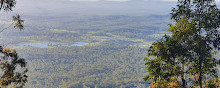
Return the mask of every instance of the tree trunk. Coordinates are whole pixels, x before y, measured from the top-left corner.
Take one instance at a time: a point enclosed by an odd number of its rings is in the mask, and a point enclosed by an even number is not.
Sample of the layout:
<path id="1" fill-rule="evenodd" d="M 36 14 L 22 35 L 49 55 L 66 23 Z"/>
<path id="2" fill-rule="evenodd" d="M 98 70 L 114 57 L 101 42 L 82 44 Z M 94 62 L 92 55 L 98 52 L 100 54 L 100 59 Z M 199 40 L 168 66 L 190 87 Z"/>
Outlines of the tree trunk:
<path id="1" fill-rule="evenodd" d="M 201 58 L 199 62 L 199 78 L 198 82 L 199 84 L 199 88 L 202 88 L 202 63 L 201 62 L 203 61 L 200 61 L 204 58 Z"/>
<path id="2" fill-rule="evenodd" d="M 199 78 L 199 88 L 202 88 L 202 76 L 200 71 Z"/>
<path id="3" fill-rule="evenodd" d="M 183 88 L 187 88 L 186 87 L 187 84 L 185 79 L 184 76 L 184 64 L 182 64 L 182 69 L 181 76 L 182 84 Z"/>

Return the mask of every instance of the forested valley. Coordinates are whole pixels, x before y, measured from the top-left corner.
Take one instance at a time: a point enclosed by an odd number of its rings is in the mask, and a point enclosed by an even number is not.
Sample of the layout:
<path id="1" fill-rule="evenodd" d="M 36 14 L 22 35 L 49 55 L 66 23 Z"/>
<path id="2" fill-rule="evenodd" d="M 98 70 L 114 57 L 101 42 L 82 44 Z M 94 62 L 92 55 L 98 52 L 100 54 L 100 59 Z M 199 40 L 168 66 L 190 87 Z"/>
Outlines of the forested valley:
<path id="1" fill-rule="evenodd" d="M 197 69 L 195 68 L 185 73 L 185 81 L 188 83 L 182 83 L 181 74 L 190 66 L 196 63 L 194 56 L 190 57 L 189 52 L 180 53 L 182 47 L 182 42 L 190 43 L 193 33 L 199 33 L 198 30 L 184 31 L 181 25 L 186 25 L 185 30 L 194 29 L 193 27 L 194 17 L 190 18 L 190 15 L 184 18 L 184 13 L 177 14 L 177 16 L 173 16 L 172 12 L 178 12 L 177 9 L 171 10 L 174 8 L 182 8 L 177 6 L 180 2 L 158 0 L 152 1 L 133 0 L 121 2 L 119 1 L 97 1 L 85 2 L 70 0 L 22 0 L 16 1 L 16 5 L 12 12 L 1 12 L 0 20 L 0 24 L 3 28 L 11 25 L 11 17 L 18 12 L 24 21 L 24 30 L 15 29 L 11 27 L 0 33 L 0 45 L 6 50 L 11 49 L 10 54 L 15 49 L 19 56 L 25 59 L 27 63 L 27 82 L 25 81 L 24 88 L 145 88 L 150 87 L 155 88 L 166 88 L 170 87 L 183 88 L 199 86 L 200 83 L 189 76 L 195 77 L 200 76 L 192 71 Z M 212 86 L 218 83 L 218 79 L 214 79 L 219 72 L 216 69 L 219 69 L 217 63 L 212 63 L 215 70 L 207 69 L 216 76 L 209 76 L 203 75 L 204 81 L 203 86 L 206 86 L 205 81 L 209 83 Z M 219 54 L 211 49 L 207 49 L 206 51 L 211 51 L 215 56 L 208 52 L 203 52 L 208 54 L 205 57 L 214 56 L 216 59 L 208 59 L 211 61 L 218 60 Z M 186 34 L 175 34 L 178 28 Z M 214 28 L 211 27 L 215 24 L 210 24 L 211 28 L 210 29 L 218 29 L 218 25 L 217 23 Z M 182 61 L 179 57 L 189 58 L 194 58 Z M 218 42 L 210 48 L 218 48 Z M 201 47 L 193 48 L 195 45 L 187 48 L 194 50 Z M 217 31 L 212 31 L 209 33 L 215 33 L 219 36 Z M 218 8 L 219 2 L 215 2 Z M 185 68 L 185 70 L 181 70 L 181 67 Z M 181 65 L 186 62 L 185 66 Z M 214 16 L 219 15 L 220 14 L 214 14 Z M 197 37 L 193 39 L 201 39 Z M 156 52 L 158 51 L 166 51 L 164 52 Z M 188 55 L 188 57 L 184 57 L 184 55 Z M 170 62 L 165 61 L 170 59 Z M 187 35 L 184 37 L 181 35 Z M 160 57 L 159 59 L 154 57 Z M 206 58 L 203 59 L 208 61 Z"/>

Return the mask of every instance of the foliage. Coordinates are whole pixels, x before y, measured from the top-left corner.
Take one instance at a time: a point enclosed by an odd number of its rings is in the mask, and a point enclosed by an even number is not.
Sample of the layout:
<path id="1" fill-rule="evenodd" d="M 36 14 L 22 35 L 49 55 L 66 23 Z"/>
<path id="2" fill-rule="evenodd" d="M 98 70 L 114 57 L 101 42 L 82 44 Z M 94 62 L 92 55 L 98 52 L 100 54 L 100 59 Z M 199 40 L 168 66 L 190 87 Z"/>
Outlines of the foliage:
<path id="1" fill-rule="evenodd" d="M 203 39 L 207 41 L 210 46 L 211 44 L 214 48 L 219 49 L 219 32 L 217 29 L 220 25 L 220 11 L 216 5 L 215 0 L 179 0 L 178 3 L 177 8 L 173 8 L 172 10 L 171 17 L 172 15 L 171 19 L 173 19 L 176 21 L 180 20 L 184 17 L 185 17 L 190 21 L 194 20 L 194 22 L 196 22 L 197 29 L 199 30 L 201 34 Z M 205 34 L 202 34 L 203 33 Z"/>
<path id="2" fill-rule="evenodd" d="M 19 14 L 15 15 L 17 16 L 13 16 L 13 21 L 16 22 L 14 28 L 19 28 L 21 31 L 24 27 L 23 26 L 24 20 L 21 19 Z"/>
<path id="3" fill-rule="evenodd" d="M 1 46 L 0 50 L 0 54 L 1 52 L 2 56 L 0 60 L 0 62 L 2 73 L 1 77 L 0 82 L 1 87 L 6 87 L 10 85 L 13 85 L 15 87 L 19 87 L 19 88 L 23 86 L 24 86 L 24 85 L 27 81 L 27 77 L 26 73 L 28 70 L 27 71 L 25 59 L 21 58 L 19 58 L 15 50 L 16 49 L 11 50 L 8 48 L 3 49 Z"/>
<path id="4" fill-rule="evenodd" d="M 19 58 L 19 57 L 15 49 L 11 50 L 8 48 L 3 49 L 1 45 L 0 47 L 0 52 L 1 56 L 0 61 L 0 68 L 2 72 L 1 74 L 0 83 L 0 87 L 11 87 L 22 88 L 25 84 L 27 82 L 27 78 L 28 76 L 26 74 L 28 70 L 27 70 L 26 66 L 26 62 L 24 58 Z M 8 11 L 12 11 L 12 8 L 15 7 L 15 0 L 0 0 L 0 10 Z M 17 16 L 13 16 L 13 21 L 16 22 L 14 28 L 19 28 L 20 30 L 23 29 L 23 25 L 24 21 L 22 19 L 21 21 L 20 15 L 15 15 Z M 0 31 L 2 32 L 4 30 L 8 28 L 4 28 Z M 12 22 L 11 26 L 13 24 Z M 8 29 L 10 27 L 9 25 Z"/>
<path id="5" fill-rule="evenodd" d="M 159 80 L 161 81 L 150 83 L 152 84 L 148 87 L 150 88 L 182 88 L 181 83 L 175 78 L 177 77 L 171 77 L 169 81 L 169 82 L 166 80 Z"/>
<path id="6" fill-rule="evenodd" d="M 162 79 L 168 79 L 169 77 L 169 76 L 178 74 L 179 69 L 181 69 L 180 66 L 179 66 L 175 64 L 177 62 L 174 62 L 175 58 L 168 58 L 172 55 L 173 51 L 169 49 L 173 49 L 177 50 L 176 49 L 171 47 L 171 48 L 168 46 L 177 44 L 175 42 L 175 41 L 169 39 L 172 37 L 167 36 L 166 35 L 163 39 L 152 44 L 153 46 L 149 48 L 148 54 L 149 58 L 145 58 L 146 64 L 144 65 L 147 65 L 147 69 L 149 73 L 149 75 L 145 77 L 145 81 L 151 79 L 153 81 L 159 80 Z M 156 57 L 154 59 L 150 59 L 151 55 L 152 56 Z M 170 42 L 164 42 L 168 40 Z M 169 64 L 166 63 L 171 63 Z M 169 52 L 170 51 L 172 52 Z"/>
<path id="7" fill-rule="evenodd" d="M 209 79 L 205 81 L 205 88 L 219 88 L 220 86 L 220 79 L 219 79 L 213 78 L 215 79 Z"/>
<path id="8" fill-rule="evenodd" d="M 202 1 L 198 0 L 180 0 L 178 2 L 177 9 L 173 8 L 172 13 L 171 12 L 172 17 L 171 18 L 175 20 L 177 24 L 173 25 L 171 23 L 169 31 L 173 34 L 170 36 L 165 36 L 159 41 L 153 43 L 148 52 L 148 59 L 145 59 L 146 61 L 147 69 L 149 73 L 144 79 L 147 80 L 152 80 L 153 82 L 157 82 L 157 80 L 168 80 L 171 76 L 176 76 L 180 78 L 182 82 L 182 87 L 186 87 L 187 83 L 186 82 L 186 76 L 190 81 L 195 83 L 194 85 L 199 84 L 200 88 L 202 87 L 202 79 L 208 76 L 216 77 L 218 76 L 216 67 L 220 64 L 218 60 L 214 57 L 215 53 L 214 49 L 218 49 L 219 45 L 219 32 L 217 29 L 220 25 L 219 23 L 220 19 L 219 15 L 215 15 L 214 13 L 219 14 L 220 12 L 215 5 L 214 1 L 210 0 L 206 0 Z M 198 76 L 198 78 L 191 78 L 188 76 Z M 154 58 L 150 60 L 149 58 Z"/>
<path id="9" fill-rule="evenodd" d="M 217 29 L 220 25 L 220 15 L 219 17 L 220 11 L 215 4 L 215 0 L 181 0 L 178 2 L 177 9 L 173 8 L 171 13 L 172 17 L 171 18 L 177 21 L 185 17 L 190 21 L 192 22 L 196 22 L 196 24 L 195 25 L 198 31 L 195 33 L 199 35 L 200 36 L 196 39 L 194 39 L 198 42 L 197 46 L 194 47 L 194 53 L 195 53 L 193 62 L 194 62 L 193 66 L 190 68 L 193 75 L 198 74 L 199 74 L 199 78 L 198 78 L 196 83 L 200 85 L 201 88 L 202 86 L 202 78 L 206 75 L 211 75 L 217 77 L 217 73 L 215 68 L 219 63 L 219 61 L 214 58 L 212 54 L 213 50 L 218 49 L 219 49 L 219 36 L 220 34 L 218 29 Z"/>
<path id="10" fill-rule="evenodd" d="M 170 25 L 170 27 L 169 31 L 173 34 L 172 36 L 168 36 L 166 35 L 159 41 L 153 43 L 148 52 L 148 59 L 144 59 L 146 60 L 147 69 L 149 73 L 149 74 L 146 78 L 145 76 L 145 80 L 149 80 L 149 78 L 157 78 L 157 80 L 162 80 L 160 79 L 169 80 L 170 77 L 176 76 L 181 78 L 183 83 L 183 81 L 185 81 L 184 75 L 185 75 L 187 69 L 185 69 L 185 65 L 190 61 L 190 58 L 192 58 L 192 55 L 190 55 L 189 50 L 190 49 L 195 46 L 190 46 L 188 45 L 196 42 L 193 40 L 191 40 L 197 36 L 198 35 L 193 34 L 194 31 L 196 31 L 194 24 L 195 23 L 189 23 L 187 19 L 183 19 L 179 21 L 174 25 Z M 162 66 L 155 65 L 156 63 L 160 63 L 161 65 Z M 157 68 L 159 67 L 161 68 L 156 71 L 154 70 Z M 184 84 L 183 87 L 187 84 L 185 82 Z M 152 59 L 149 58 L 154 58 Z M 161 74 L 159 73 L 162 72 Z"/>
<path id="11" fill-rule="evenodd" d="M 12 8 L 15 7 L 16 1 L 14 0 L 0 0 L 0 10 L 4 9 L 2 10 L 7 11 L 12 11 Z"/>

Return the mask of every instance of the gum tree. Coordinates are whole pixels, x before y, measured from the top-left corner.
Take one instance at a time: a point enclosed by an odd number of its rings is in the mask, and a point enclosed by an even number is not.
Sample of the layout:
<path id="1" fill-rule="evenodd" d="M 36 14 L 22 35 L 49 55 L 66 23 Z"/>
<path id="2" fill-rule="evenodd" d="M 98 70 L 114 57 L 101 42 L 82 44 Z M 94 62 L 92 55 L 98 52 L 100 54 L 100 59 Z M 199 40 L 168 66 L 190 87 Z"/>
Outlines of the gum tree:
<path id="1" fill-rule="evenodd" d="M 172 35 L 170 36 L 165 36 L 159 41 L 153 43 L 149 50 L 148 54 L 148 58 L 144 59 L 146 60 L 147 69 L 149 73 L 145 78 L 145 80 L 153 79 L 153 80 L 157 79 L 161 80 L 162 79 L 169 80 L 169 78 L 173 76 L 181 79 L 182 85 L 185 88 L 187 85 L 186 78 L 194 84 L 198 84 L 200 88 L 202 88 L 203 77 L 204 79 L 208 76 L 216 77 L 218 76 L 216 67 L 219 65 L 219 61 L 214 56 L 216 52 L 219 48 L 219 32 L 217 29 L 220 24 L 220 12 L 216 6 L 214 0 L 179 0 L 178 3 L 177 8 L 173 8 L 171 13 L 172 17 L 170 18 L 177 22 L 175 25 L 171 25 L 169 30 Z"/>
<path id="2" fill-rule="evenodd" d="M 214 50 L 218 50 L 220 49 L 219 44 L 220 34 L 218 30 L 218 29 L 220 25 L 220 11 L 217 7 L 215 1 L 216 0 L 179 0 L 178 3 L 177 8 L 173 8 L 171 13 L 172 17 L 173 20 L 177 21 L 185 17 L 190 21 L 194 20 L 196 23 L 196 25 L 198 32 L 195 32 L 200 36 L 196 39 L 199 39 L 198 45 L 194 47 L 195 54 L 194 57 L 194 61 L 193 59 L 194 64 L 192 68 L 191 66 L 191 70 L 194 71 L 194 74 L 197 73 L 198 77 L 197 83 L 199 84 L 200 88 L 202 87 L 202 79 L 205 75 L 210 74 L 217 76 L 217 74 L 212 74 L 217 72 L 215 68 L 211 66 L 214 69 L 206 69 L 210 66 L 206 66 L 212 63 L 207 63 L 207 59 L 209 62 L 209 58 L 213 58 L 214 57 L 210 55 L 210 53 L 214 53 Z"/>
<path id="3" fill-rule="evenodd" d="M 26 74 L 28 70 L 27 70 L 26 66 L 26 62 L 24 58 L 19 58 L 19 57 L 15 49 L 4 48 L 4 50 L 2 46 L 0 46 L 0 70 L 1 68 L 0 77 L 0 87 L 11 87 L 22 88 L 27 81 L 27 77 L 28 77 Z M 16 1 L 14 0 L 0 0 L 0 10 L 3 11 L 8 12 L 12 11 L 16 4 Z M 0 32 L 3 32 L 4 30 L 9 28 L 14 25 L 14 28 L 19 28 L 21 30 L 23 29 L 23 25 L 24 21 L 22 20 L 21 19 L 19 14 L 16 14 L 18 15 L 12 17 L 12 20 L 13 22 L 9 27 L 3 28 L 2 27 Z"/>

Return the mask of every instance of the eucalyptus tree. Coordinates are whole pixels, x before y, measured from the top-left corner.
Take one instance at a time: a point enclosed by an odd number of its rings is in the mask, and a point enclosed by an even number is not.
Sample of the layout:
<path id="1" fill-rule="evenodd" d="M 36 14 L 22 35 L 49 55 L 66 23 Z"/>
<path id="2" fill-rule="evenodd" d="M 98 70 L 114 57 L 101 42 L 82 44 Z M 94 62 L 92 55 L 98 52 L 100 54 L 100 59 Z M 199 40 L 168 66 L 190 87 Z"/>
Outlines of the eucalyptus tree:
<path id="1" fill-rule="evenodd" d="M 182 87 L 187 87 L 186 76 L 190 82 L 195 84 L 199 84 L 199 87 L 202 88 L 202 84 L 203 78 L 209 76 L 216 77 L 218 76 L 216 66 L 220 65 L 218 60 L 214 57 L 215 51 L 219 49 L 219 33 L 218 28 L 220 24 L 220 12 L 215 4 L 214 0 L 179 0 L 178 3 L 177 8 L 173 8 L 171 13 L 172 17 L 170 18 L 177 22 L 174 26 L 171 23 L 169 31 L 173 34 L 170 36 L 165 36 L 159 41 L 153 43 L 149 50 L 148 54 L 148 58 L 145 58 L 147 67 L 149 74 L 145 77 L 145 81 L 150 79 L 154 81 L 164 79 L 168 81 L 170 77 L 175 76 L 180 78 L 182 82 Z M 192 76 L 193 78 L 189 77 Z"/>
<path id="2" fill-rule="evenodd" d="M 16 2 L 15 0 L 0 0 L 0 10 L 3 11 L 8 12 L 13 11 L 14 6 L 15 8 Z M 13 16 L 12 19 L 13 23 L 8 27 L 4 28 L 0 28 L 2 29 L 0 32 L 5 31 L 3 30 L 7 29 L 13 25 L 14 25 L 14 28 L 19 28 L 21 31 L 23 28 L 24 19 L 23 21 L 18 13 L 17 15 Z"/>
<path id="3" fill-rule="evenodd" d="M 173 8 L 171 13 L 172 17 L 175 21 L 182 19 L 183 17 L 187 17 L 188 20 L 196 22 L 196 27 L 198 31 L 196 33 L 199 35 L 197 39 L 196 40 L 198 43 L 194 48 L 193 50 L 194 56 L 191 61 L 194 63 L 190 68 L 193 74 L 197 74 L 199 78 L 198 77 L 197 83 L 199 84 L 200 88 L 202 87 L 202 78 L 207 75 L 211 75 L 217 77 L 217 69 L 215 69 L 216 65 L 218 65 L 219 62 L 210 54 L 215 52 L 213 51 L 215 50 L 219 50 L 220 48 L 219 44 L 220 40 L 220 33 L 218 29 L 220 25 L 220 11 L 217 7 L 215 1 L 216 0 L 179 0 L 178 3 L 177 8 Z"/>
<path id="4" fill-rule="evenodd" d="M 193 33 L 196 32 L 195 23 L 188 23 L 190 22 L 186 19 L 181 19 L 183 20 L 179 20 L 175 25 L 170 25 L 170 29 L 169 30 L 172 34 L 171 36 L 167 35 L 166 35 L 159 41 L 154 42 L 150 48 L 149 49 L 148 54 L 148 58 L 145 58 L 147 67 L 147 69 L 149 73 L 150 74 L 145 77 L 145 80 L 150 80 L 148 79 L 155 80 L 155 78 L 158 80 L 165 79 L 163 80 L 168 80 L 172 77 L 180 78 L 182 82 L 182 87 L 186 88 L 185 87 L 187 86 L 185 75 L 187 69 L 186 68 L 187 63 L 188 65 L 189 59 L 190 58 L 192 58 L 192 56 L 189 51 L 193 47 L 188 45 L 191 44 L 194 42 L 191 38 L 195 38 L 197 35 Z M 155 65 L 158 64 L 159 62 L 159 65 Z"/>
<path id="5" fill-rule="evenodd" d="M 1 68 L 0 77 L 0 87 L 11 87 L 22 88 L 27 81 L 27 77 L 28 77 L 26 74 L 28 70 L 27 71 L 26 62 L 24 58 L 19 58 L 19 57 L 15 49 L 3 48 L 1 45 L 0 47 L 0 70 Z M 16 1 L 14 0 L 0 0 L 0 10 L 3 11 L 9 12 L 12 11 L 16 4 Z M 14 25 L 14 28 L 19 28 L 21 30 L 23 29 L 23 25 L 24 21 L 21 18 L 19 14 L 16 15 L 12 17 L 12 23 L 9 27 L 3 28 L 2 27 L 0 32 L 3 32 L 4 30 L 9 28 Z"/>

